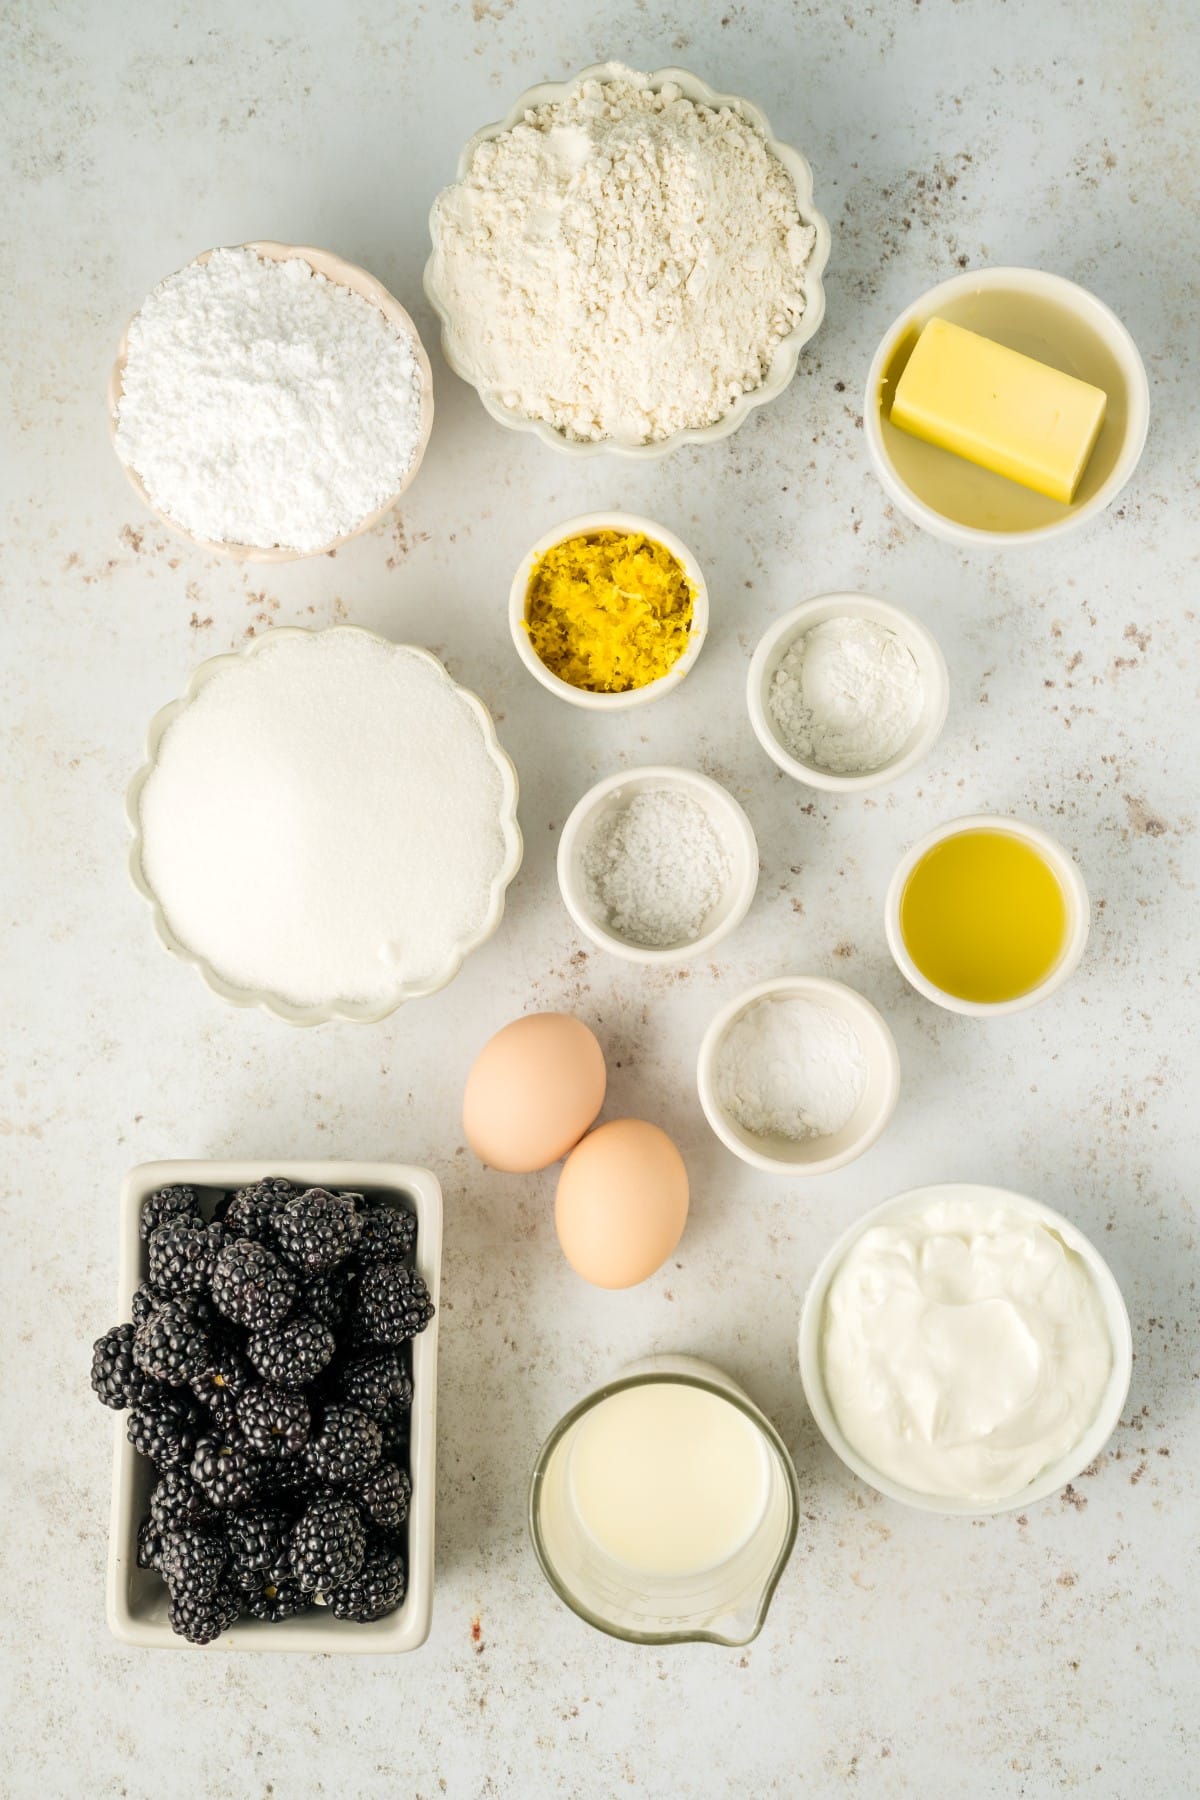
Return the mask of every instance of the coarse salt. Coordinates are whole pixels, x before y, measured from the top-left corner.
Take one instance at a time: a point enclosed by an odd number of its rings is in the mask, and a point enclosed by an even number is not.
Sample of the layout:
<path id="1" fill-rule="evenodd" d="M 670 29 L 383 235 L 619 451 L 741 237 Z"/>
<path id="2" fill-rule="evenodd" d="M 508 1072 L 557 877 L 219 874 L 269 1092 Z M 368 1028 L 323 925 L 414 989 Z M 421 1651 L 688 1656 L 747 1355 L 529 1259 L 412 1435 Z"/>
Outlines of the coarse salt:
<path id="1" fill-rule="evenodd" d="M 141 796 L 142 868 L 176 938 L 234 987 L 268 992 L 300 1005 L 385 1002 L 405 984 L 436 980 L 450 971 L 464 940 L 481 931 L 507 857 L 501 775 L 475 711 L 438 664 L 407 647 L 389 645 L 351 628 L 270 640 L 212 677 L 168 726 Z"/>
<path id="2" fill-rule="evenodd" d="M 689 794 L 665 788 L 638 792 L 625 806 L 602 816 L 583 852 L 583 870 L 593 913 L 608 929 L 638 947 L 660 949 L 690 943 L 701 935 L 705 919 L 722 898 L 729 878 L 729 858 L 703 806 Z"/>

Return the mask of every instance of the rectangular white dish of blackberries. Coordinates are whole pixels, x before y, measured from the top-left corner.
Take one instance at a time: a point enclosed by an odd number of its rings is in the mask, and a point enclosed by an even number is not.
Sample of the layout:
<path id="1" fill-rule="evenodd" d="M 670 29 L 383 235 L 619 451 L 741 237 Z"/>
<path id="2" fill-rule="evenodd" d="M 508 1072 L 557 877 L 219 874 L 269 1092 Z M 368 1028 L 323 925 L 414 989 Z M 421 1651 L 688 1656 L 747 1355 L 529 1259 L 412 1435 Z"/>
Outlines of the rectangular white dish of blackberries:
<path id="1" fill-rule="evenodd" d="M 392 1163 L 165 1161 L 138 1165 L 124 1179 L 120 1210 L 119 1320 L 96 1344 L 91 1381 L 98 1398 L 117 1412 L 107 1591 L 108 1623 L 118 1640 L 150 1648 L 386 1654 L 417 1649 L 428 1637 L 433 1612 L 437 1321 L 442 1229 L 442 1190 L 429 1170 Z"/>

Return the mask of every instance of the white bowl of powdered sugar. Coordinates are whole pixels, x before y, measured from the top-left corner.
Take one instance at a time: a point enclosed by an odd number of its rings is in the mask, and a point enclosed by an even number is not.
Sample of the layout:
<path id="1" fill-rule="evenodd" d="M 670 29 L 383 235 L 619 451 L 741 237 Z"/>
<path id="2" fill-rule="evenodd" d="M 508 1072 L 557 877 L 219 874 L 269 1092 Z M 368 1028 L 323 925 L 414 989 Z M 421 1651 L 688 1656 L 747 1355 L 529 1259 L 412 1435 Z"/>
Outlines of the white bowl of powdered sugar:
<path id="1" fill-rule="evenodd" d="M 740 97 L 717 92 L 685 69 L 665 68 L 646 75 L 610 61 L 590 67 L 569 81 L 539 84 L 522 95 L 504 119 L 477 132 L 462 151 L 455 182 L 438 196 L 431 213 L 432 253 L 425 270 L 425 291 L 442 324 L 442 350 L 453 372 L 476 387 L 488 412 L 506 427 L 533 431 L 555 449 L 653 457 L 685 443 L 719 439 L 744 422 L 753 408 L 779 396 L 795 375 L 800 351 L 822 322 L 829 227 L 813 203 L 812 173 L 804 156 L 773 138 L 765 115 Z"/>
<path id="2" fill-rule="evenodd" d="M 828 791 L 862 791 L 896 781 L 927 754 L 941 731 L 948 710 L 949 682 L 945 659 L 932 634 L 910 614 L 887 602 L 862 595 L 831 593 L 803 603 L 779 618 L 759 641 L 747 677 L 747 703 L 755 734 L 771 759 L 792 778 Z"/>

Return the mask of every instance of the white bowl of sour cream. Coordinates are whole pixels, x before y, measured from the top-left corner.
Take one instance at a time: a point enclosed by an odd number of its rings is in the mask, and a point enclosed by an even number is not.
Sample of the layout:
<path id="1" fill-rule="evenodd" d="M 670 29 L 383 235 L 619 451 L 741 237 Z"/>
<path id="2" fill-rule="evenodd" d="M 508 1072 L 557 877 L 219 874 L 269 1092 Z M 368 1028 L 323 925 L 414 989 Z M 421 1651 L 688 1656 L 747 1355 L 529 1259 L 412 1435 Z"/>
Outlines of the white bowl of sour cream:
<path id="1" fill-rule="evenodd" d="M 1098 1454 L 1120 1419 L 1132 1373 L 1132 1337 L 1124 1301 L 1110 1270 L 1086 1237 L 1065 1218 L 1035 1200 L 984 1185 L 946 1184 L 911 1190 L 868 1212 L 839 1239 L 820 1265 L 806 1293 L 800 1324 L 800 1370 L 806 1398 L 824 1438 L 849 1468 L 886 1496 L 925 1510 L 966 1515 L 993 1514 L 1032 1504 L 1071 1482 Z"/>

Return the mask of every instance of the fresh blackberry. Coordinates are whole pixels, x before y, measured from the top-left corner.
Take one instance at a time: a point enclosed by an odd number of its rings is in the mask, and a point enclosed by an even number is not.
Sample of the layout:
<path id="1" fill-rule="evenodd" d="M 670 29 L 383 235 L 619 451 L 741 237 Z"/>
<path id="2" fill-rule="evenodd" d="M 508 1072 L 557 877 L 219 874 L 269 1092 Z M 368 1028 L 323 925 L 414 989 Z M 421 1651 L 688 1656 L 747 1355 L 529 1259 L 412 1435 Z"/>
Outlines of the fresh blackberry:
<path id="1" fill-rule="evenodd" d="M 374 1416 L 383 1416 L 393 1402 L 401 1406 L 411 1405 L 412 1382 L 404 1366 L 403 1352 L 397 1347 L 385 1347 L 353 1355 L 342 1362 L 336 1373 L 336 1384 L 339 1397 L 346 1402 Z"/>
<path id="2" fill-rule="evenodd" d="M 397 1532 L 408 1516 L 412 1490 L 409 1473 L 392 1462 L 380 1462 L 359 1482 L 351 1488 L 351 1494 L 367 1522 L 385 1531 Z"/>
<path id="3" fill-rule="evenodd" d="M 357 1253 L 362 1261 L 402 1260 L 410 1254 L 415 1243 L 417 1228 L 416 1216 L 404 1208 L 384 1202 L 370 1203 L 363 1215 L 363 1230 Z"/>
<path id="4" fill-rule="evenodd" d="M 262 1496 L 263 1504 L 289 1511 L 294 1515 L 304 1510 L 317 1494 L 317 1481 L 303 1455 L 294 1455 L 266 1464 Z"/>
<path id="5" fill-rule="evenodd" d="M 147 1282 L 143 1282 L 135 1289 L 131 1303 L 131 1316 L 133 1325 L 136 1329 L 148 1319 L 161 1303 L 161 1296 L 157 1295 Z"/>
<path id="6" fill-rule="evenodd" d="M 226 1318 L 250 1330 L 282 1323 L 296 1299 L 297 1283 L 295 1274 L 266 1247 L 249 1239 L 238 1239 L 223 1246 L 216 1258 L 212 1273 L 211 1292 L 213 1303 Z"/>
<path id="7" fill-rule="evenodd" d="M 190 1467 L 190 1473 L 208 1500 L 217 1508 L 223 1510 L 239 1507 L 254 1497 L 261 1483 L 262 1475 L 261 1465 L 250 1447 L 242 1443 L 210 1436 L 199 1439 Z"/>
<path id="8" fill-rule="evenodd" d="M 163 1187 L 148 1196 L 143 1203 L 139 1220 L 139 1232 L 143 1241 L 148 1240 L 154 1232 L 167 1223 L 185 1220 L 202 1223 L 198 1191 L 189 1184 Z"/>
<path id="9" fill-rule="evenodd" d="M 213 1341 L 205 1368 L 191 1383 L 192 1390 L 198 1399 L 210 1412 L 215 1422 L 226 1432 L 233 1427 L 236 1400 L 255 1380 L 248 1363 L 235 1344 L 227 1339 Z"/>
<path id="10" fill-rule="evenodd" d="M 356 1322 L 363 1335 L 370 1341 L 381 1343 L 400 1343 L 415 1336 L 425 1329 L 435 1312 L 423 1278 L 404 1264 L 393 1261 L 370 1263 L 363 1270 L 356 1303 Z"/>
<path id="11" fill-rule="evenodd" d="M 157 1572 L 163 1544 L 163 1531 L 151 1517 L 147 1516 L 138 1528 L 136 1559 L 138 1568 Z"/>
<path id="12" fill-rule="evenodd" d="M 208 1331 L 197 1311 L 177 1300 L 165 1300 L 133 1334 L 133 1358 L 139 1368 L 155 1380 L 179 1386 L 202 1374 L 209 1360 L 211 1345 Z"/>
<path id="13" fill-rule="evenodd" d="M 312 1605 L 312 1595 L 302 1591 L 294 1580 L 286 1579 L 277 1582 L 266 1580 L 244 1598 L 245 1610 L 251 1617 L 272 1623 L 280 1622 L 310 1609 Z"/>
<path id="14" fill-rule="evenodd" d="M 360 1480 L 378 1461 L 381 1453 L 382 1437 L 379 1425 L 365 1413 L 351 1406 L 332 1404 L 326 1407 L 319 1430 L 311 1437 L 305 1451 L 308 1466 L 320 1482 L 340 1487 Z"/>
<path id="15" fill-rule="evenodd" d="M 189 1472 L 181 1468 L 170 1468 L 162 1472 L 151 1495 L 149 1506 L 149 1522 L 161 1533 L 180 1525 L 210 1523 L 216 1518 L 215 1510 Z"/>
<path id="16" fill-rule="evenodd" d="M 164 1533 L 158 1568 L 174 1599 L 185 1596 L 199 1600 L 208 1599 L 217 1588 L 229 1559 L 230 1545 L 223 1534 L 193 1526 L 181 1526 Z"/>
<path id="17" fill-rule="evenodd" d="M 301 1191 L 296 1184 L 283 1178 L 273 1177 L 235 1190 L 223 1209 L 222 1222 L 227 1238 L 246 1238 L 260 1242 L 270 1243 L 272 1221 L 278 1212 Z"/>
<path id="18" fill-rule="evenodd" d="M 269 1582 L 280 1583 L 289 1573 L 288 1544 L 293 1519 L 286 1511 L 251 1506 L 232 1516 L 228 1526 L 229 1563 L 228 1572 L 230 1581 L 242 1591 L 251 1592 Z"/>
<path id="19" fill-rule="evenodd" d="M 352 1298 L 357 1284 L 358 1272 L 353 1265 L 344 1263 L 336 1267 L 318 1273 L 302 1284 L 299 1302 L 300 1309 L 317 1318 L 337 1332 L 341 1330 L 349 1316 Z"/>
<path id="20" fill-rule="evenodd" d="M 305 1275 L 311 1275 L 339 1264 L 356 1249 L 362 1233 L 362 1221 L 356 1209 L 358 1196 L 332 1193 L 322 1188 L 312 1188 L 292 1199 L 273 1219 L 273 1229 L 276 1243 L 285 1259 Z"/>
<path id="21" fill-rule="evenodd" d="M 322 1322 L 309 1316 L 300 1315 L 282 1324 L 251 1333 L 245 1348 L 250 1362 L 267 1383 L 287 1388 L 299 1388 L 314 1380 L 331 1359 L 336 1346 L 333 1332 Z"/>
<path id="22" fill-rule="evenodd" d="M 370 1541 L 360 1568 L 355 1574 L 330 1590 L 316 1593 L 318 1604 L 329 1605 L 336 1618 L 368 1624 L 394 1611 L 402 1603 L 406 1589 L 406 1564 L 402 1548 L 387 1537 L 379 1536 Z"/>
<path id="23" fill-rule="evenodd" d="M 246 1440 L 259 1456 L 268 1461 L 289 1457 L 303 1449 L 311 1434 L 311 1416 L 308 1402 L 302 1392 L 262 1385 L 248 1388 L 239 1397 L 236 1407 L 237 1424 Z"/>
<path id="24" fill-rule="evenodd" d="M 366 1546 L 366 1533 L 359 1511 L 349 1499 L 338 1495 L 327 1495 L 314 1500 L 294 1526 L 290 1538 L 292 1573 L 299 1587 L 306 1592 L 327 1592 L 348 1581 L 361 1568 Z"/>
<path id="25" fill-rule="evenodd" d="M 114 1327 L 94 1343 L 91 1370 L 91 1386 L 103 1405 L 116 1410 L 145 1404 L 151 1401 L 159 1391 L 158 1384 L 139 1367 L 134 1358 L 134 1325 L 126 1323 Z"/>
<path id="26" fill-rule="evenodd" d="M 407 1464 L 409 1456 L 411 1425 L 411 1407 L 409 1403 L 392 1402 L 385 1413 L 379 1416 L 382 1436 L 382 1459 L 396 1462 L 402 1466 Z"/>
<path id="27" fill-rule="evenodd" d="M 202 1294 L 206 1292 L 211 1281 L 214 1266 L 223 1238 L 222 1226 L 184 1218 L 164 1224 L 152 1233 L 148 1247 L 149 1284 L 157 1293 L 167 1296 Z"/>
<path id="28" fill-rule="evenodd" d="M 203 1412 L 190 1397 L 185 1398 L 177 1392 L 164 1390 L 160 1397 L 130 1411 L 127 1429 L 128 1442 L 140 1453 L 161 1468 L 187 1466 L 191 1461 L 198 1439 L 209 1428 Z"/>
<path id="29" fill-rule="evenodd" d="M 236 1622 L 241 1612 L 241 1596 L 234 1590 L 221 1584 L 214 1593 L 202 1599 L 186 1594 L 171 1598 L 169 1613 L 172 1629 L 190 1642 L 198 1644 L 209 1644 Z"/>

